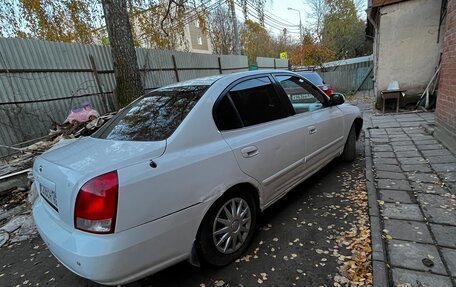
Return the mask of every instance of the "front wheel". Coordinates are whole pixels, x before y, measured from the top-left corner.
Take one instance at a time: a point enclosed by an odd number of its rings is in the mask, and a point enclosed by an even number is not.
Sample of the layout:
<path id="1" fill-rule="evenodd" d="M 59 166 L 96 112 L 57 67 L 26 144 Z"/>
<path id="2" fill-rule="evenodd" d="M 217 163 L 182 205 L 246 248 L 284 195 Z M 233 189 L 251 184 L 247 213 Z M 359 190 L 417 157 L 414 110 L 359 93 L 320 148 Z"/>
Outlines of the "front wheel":
<path id="1" fill-rule="evenodd" d="M 256 226 L 257 214 L 257 208 L 254 199 L 249 193 L 240 191 L 228 193 L 218 200 L 215 203 L 208 212 L 202 223 L 198 238 L 198 242 L 200 253 L 206 262 L 215 266 L 221 266 L 226 265 L 238 258 L 245 250 L 250 243 Z"/>
<path id="2" fill-rule="evenodd" d="M 355 127 L 356 126 L 352 125 L 344 147 L 344 150 L 341 156 L 341 157 L 344 161 L 351 162 L 355 160 L 356 156 L 356 134 Z"/>

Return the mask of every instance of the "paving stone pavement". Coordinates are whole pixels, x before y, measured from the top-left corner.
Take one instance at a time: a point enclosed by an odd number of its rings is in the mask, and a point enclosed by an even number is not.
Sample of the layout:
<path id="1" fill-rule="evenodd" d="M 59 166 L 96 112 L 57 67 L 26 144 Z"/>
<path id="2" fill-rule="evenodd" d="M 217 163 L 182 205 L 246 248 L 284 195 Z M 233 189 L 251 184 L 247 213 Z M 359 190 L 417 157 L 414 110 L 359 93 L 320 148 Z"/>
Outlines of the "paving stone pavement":
<path id="1" fill-rule="evenodd" d="M 366 152 L 367 168 L 372 167 L 372 172 L 366 170 L 366 175 L 372 174 L 369 205 L 372 234 L 374 286 L 449 287 L 456 287 L 456 157 L 422 127 L 434 125 L 434 113 L 419 112 L 379 115 L 380 114 L 365 116 Z"/>

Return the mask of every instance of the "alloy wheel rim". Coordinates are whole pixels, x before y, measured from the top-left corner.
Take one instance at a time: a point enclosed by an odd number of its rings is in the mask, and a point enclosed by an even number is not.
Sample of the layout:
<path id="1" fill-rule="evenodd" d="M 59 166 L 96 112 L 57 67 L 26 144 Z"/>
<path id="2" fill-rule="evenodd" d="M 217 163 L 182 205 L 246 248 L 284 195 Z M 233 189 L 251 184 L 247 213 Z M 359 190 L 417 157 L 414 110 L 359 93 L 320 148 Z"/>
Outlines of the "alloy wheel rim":
<path id="1" fill-rule="evenodd" d="M 223 205 L 219 210 L 215 218 L 213 225 L 213 241 L 217 250 L 223 254 L 229 254 L 235 252 L 241 248 L 246 240 L 251 228 L 251 212 L 248 204 L 243 198 L 232 198 Z"/>

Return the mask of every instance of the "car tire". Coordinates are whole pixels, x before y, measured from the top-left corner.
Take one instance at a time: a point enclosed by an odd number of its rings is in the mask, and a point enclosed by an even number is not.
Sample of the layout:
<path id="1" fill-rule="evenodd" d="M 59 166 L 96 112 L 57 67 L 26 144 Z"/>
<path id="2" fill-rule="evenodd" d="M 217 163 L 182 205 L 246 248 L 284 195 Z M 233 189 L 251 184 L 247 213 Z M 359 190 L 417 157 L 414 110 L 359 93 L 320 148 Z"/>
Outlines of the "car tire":
<path id="1" fill-rule="evenodd" d="M 233 190 L 228 192 L 215 202 L 206 215 L 201 224 L 199 233 L 197 239 L 199 253 L 204 261 L 209 264 L 215 266 L 223 266 L 228 264 L 237 259 L 245 250 L 249 245 L 253 237 L 257 222 L 257 206 L 253 197 L 250 193 L 240 190 Z"/>
<path id="2" fill-rule="evenodd" d="M 356 156 L 356 134 L 355 127 L 356 126 L 352 125 L 344 147 L 344 150 L 341 156 L 341 159 L 348 162 L 352 162 L 355 160 Z"/>

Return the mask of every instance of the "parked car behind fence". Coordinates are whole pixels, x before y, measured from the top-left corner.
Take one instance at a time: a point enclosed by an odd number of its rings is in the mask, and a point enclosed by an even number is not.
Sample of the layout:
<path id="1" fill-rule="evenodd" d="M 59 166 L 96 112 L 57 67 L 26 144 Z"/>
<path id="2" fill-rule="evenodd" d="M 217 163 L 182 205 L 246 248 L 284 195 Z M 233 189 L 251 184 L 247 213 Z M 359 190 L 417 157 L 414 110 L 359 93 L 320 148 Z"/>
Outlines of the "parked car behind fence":
<path id="1" fill-rule="evenodd" d="M 298 71 L 297 73 L 299 74 L 317 86 L 329 96 L 333 95 L 333 90 L 332 85 L 325 83 L 325 82 L 317 72 L 313 71 Z"/>

